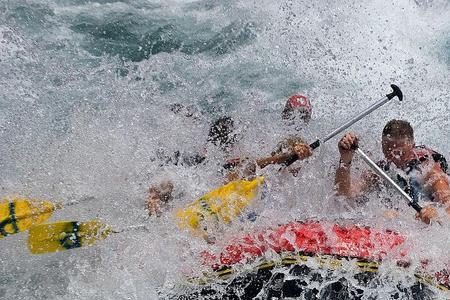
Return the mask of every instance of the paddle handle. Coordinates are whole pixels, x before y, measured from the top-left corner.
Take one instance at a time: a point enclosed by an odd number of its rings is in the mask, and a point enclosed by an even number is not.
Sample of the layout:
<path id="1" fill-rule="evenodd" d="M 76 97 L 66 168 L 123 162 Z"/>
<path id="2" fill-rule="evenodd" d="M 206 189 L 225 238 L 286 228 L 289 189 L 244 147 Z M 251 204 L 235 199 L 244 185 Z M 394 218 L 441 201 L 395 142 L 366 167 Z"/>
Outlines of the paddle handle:
<path id="1" fill-rule="evenodd" d="M 149 229 L 146 224 L 141 224 L 139 225 L 134 225 L 128 226 L 124 228 L 119 230 L 115 230 L 111 229 L 111 232 L 114 233 L 120 233 L 132 231 L 138 230 L 149 231 Z"/>
<path id="2" fill-rule="evenodd" d="M 409 202 L 408 205 L 412 207 L 416 212 L 420 213 L 422 209 L 422 207 L 416 202 Z"/>
<path id="3" fill-rule="evenodd" d="M 358 147 L 355 151 L 359 154 L 366 163 L 372 168 L 374 172 L 387 181 L 392 186 L 408 201 L 408 205 L 412 207 L 416 212 L 420 212 L 423 208 L 416 202 L 391 178 L 375 163 L 359 148 Z"/>
<path id="4" fill-rule="evenodd" d="M 320 140 L 316 140 L 316 141 L 312 143 L 309 145 L 312 150 L 313 148 L 313 150 L 317 148 L 321 145 L 321 141 Z"/>
<path id="5" fill-rule="evenodd" d="M 403 96 L 402 92 L 398 86 L 391 84 L 392 92 L 379 100 L 371 106 L 356 116 L 350 119 L 342 125 L 334 130 L 334 131 L 330 133 L 322 139 L 317 140 L 310 145 L 311 148 L 314 149 L 318 148 L 321 144 L 326 142 L 349 127 L 363 118 L 372 112 L 385 104 L 395 97 L 398 97 L 401 102 L 403 100 Z M 295 155 L 285 163 L 287 167 L 288 166 L 295 162 L 299 158 Z"/>
<path id="6" fill-rule="evenodd" d="M 395 97 L 397 96 L 401 102 L 403 99 L 403 95 L 399 87 L 391 83 L 391 87 L 394 91 L 379 100 L 371 106 L 356 116 L 350 119 L 345 123 L 323 138 L 320 142 L 324 143 L 338 134 L 349 127 L 363 118 L 372 112 L 385 104 Z"/>

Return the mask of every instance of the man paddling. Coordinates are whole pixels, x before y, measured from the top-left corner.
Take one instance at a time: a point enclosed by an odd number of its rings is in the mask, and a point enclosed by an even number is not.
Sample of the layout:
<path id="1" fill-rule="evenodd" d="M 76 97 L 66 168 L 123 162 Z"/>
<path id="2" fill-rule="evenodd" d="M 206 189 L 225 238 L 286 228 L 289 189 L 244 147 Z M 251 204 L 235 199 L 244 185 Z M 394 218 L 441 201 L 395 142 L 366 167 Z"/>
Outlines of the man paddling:
<path id="1" fill-rule="evenodd" d="M 447 169 L 447 163 L 444 157 L 435 151 L 424 146 L 416 146 L 412 127 L 408 122 L 401 120 L 391 120 L 385 126 L 382 133 L 382 148 L 385 159 L 377 164 L 385 171 L 393 174 L 398 183 L 410 196 L 415 201 L 437 202 L 445 206 L 446 213 L 450 216 L 450 190 L 448 177 L 446 173 Z M 365 172 L 359 180 L 352 180 L 351 173 L 351 165 L 354 151 L 358 143 L 358 137 L 353 133 L 347 133 L 339 142 L 340 162 L 335 177 L 335 182 L 338 194 L 349 197 L 355 197 L 372 188 L 378 183 L 377 177 Z M 428 224 L 439 216 L 436 210 L 432 205 L 427 205 L 415 216 Z"/>
<path id="2" fill-rule="evenodd" d="M 278 164 L 284 166 L 281 170 L 285 169 L 295 176 L 297 175 L 300 168 L 297 166 L 288 167 L 298 159 L 302 160 L 312 155 L 312 150 L 308 144 L 298 135 L 290 135 L 279 143 L 271 154 L 270 156 L 258 159 L 255 160 L 252 167 L 247 166 L 247 171 L 252 170 L 256 171 L 256 165 L 261 169 L 272 164 Z M 302 127 L 307 126 L 311 118 L 312 108 L 310 101 L 306 96 L 299 94 L 292 96 L 288 99 L 282 112 L 281 116 L 286 126 L 295 125 L 297 131 L 299 131 Z M 240 164 L 246 161 L 248 162 L 248 159 L 237 158 L 228 161 L 224 168 L 231 168 Z M 242 178 L 242 176 L 238 177 L 235 176 L 233 180 L 237 180 L 237 178 Z"/>

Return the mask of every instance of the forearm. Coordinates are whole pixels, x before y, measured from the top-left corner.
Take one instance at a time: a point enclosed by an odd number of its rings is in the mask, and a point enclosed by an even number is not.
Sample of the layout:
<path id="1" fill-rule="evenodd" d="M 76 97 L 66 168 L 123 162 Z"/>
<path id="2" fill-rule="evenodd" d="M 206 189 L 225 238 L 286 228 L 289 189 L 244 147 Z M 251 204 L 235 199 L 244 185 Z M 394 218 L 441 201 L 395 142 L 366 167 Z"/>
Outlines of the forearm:
<path id="1" fill-rule="evenodd" d="M 436 201 L 445 205 L 450 205 L 450 188 L 448 179 L 447 175 L 443 173 L 440 169 L 436 170 L 432 170 L 427 176 L 428 184 L 431 184 L 431 189 L 434 197 Z"/>
<path id="2" fill-rule="evenodd" d="M 438 202 L 443 204 L 446 205 L 450 205 L 450 190 L 438 190 L 433 193 L 434 197 Z"/>
<path id="3" fill-rule="evenodd" d="M 286 154 L 280 154 L 272 156 L 265 158 L 263 158 L 256 160 L 256 163 L 260 168 L 264 168 L 269 165 L 274 164 L 281 164 L 285 163 L 291 159 L 293 159 L 296 154 L 288 153 Z"/>
<path id="4" fill-rule="evenodd" d="M 338 195 L 340 195 L 350 197 L 352 196 L 351 173 L 351 169 L 349 164 L 346 164 L 340 163 L 335 175 L 335 184 L 337 191 Z"/>
<path id="5" fill-rule="evenodd" d="M 235 166 L 227 172 L 226 177 L 226 183 L 227 183 L 238 180 L 245 179 L 252 179 L 255 175 L 256 177 L 256 163 L 252 161 L 246 160 L 244 160 L 239 163 L 240 164 Z"/>
<path id="6" fill-rule="evenodd" d="M 441 173 L 436 174 L 438 175 L 431 176 L 433 195 L 436 200 L 444 205 L 446 213 L 450 216 L 450 189 L 448 179 L 446 175 Z"/>
<path id="7" fill-rule="evenodd" d="M 445 208 L 446 213 L 450 216 L 450 191 L 447 189 L 443 189 L 445 190 L 440 190 L 435 192 L 434 195 L 435 198 L 438 202 L 443 204 Z"/>

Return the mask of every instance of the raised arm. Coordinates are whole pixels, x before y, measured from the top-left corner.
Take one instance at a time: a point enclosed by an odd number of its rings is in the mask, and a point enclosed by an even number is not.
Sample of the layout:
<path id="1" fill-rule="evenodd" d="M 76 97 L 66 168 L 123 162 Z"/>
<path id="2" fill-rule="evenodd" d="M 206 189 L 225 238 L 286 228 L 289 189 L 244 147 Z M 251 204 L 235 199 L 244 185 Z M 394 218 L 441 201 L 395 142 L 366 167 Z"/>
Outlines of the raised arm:
<path id="1" fill-rule="evenodd" d="M 362 177 L 356 180 L 352 179 L 351 172 L 351 167 L 354 151 L 358 144 L 358 137 L 353 133 L 348 133 L 338 142 L 338 147 L 340 154 L 340 158 L 339 165 L 336 171 L 335 178 L 335 183 L 337 194 L 351 198 L 358 196 L 363 192 L 368 190 L 378 182 L 378 178 L 369 172 L 365 172 Z"/>

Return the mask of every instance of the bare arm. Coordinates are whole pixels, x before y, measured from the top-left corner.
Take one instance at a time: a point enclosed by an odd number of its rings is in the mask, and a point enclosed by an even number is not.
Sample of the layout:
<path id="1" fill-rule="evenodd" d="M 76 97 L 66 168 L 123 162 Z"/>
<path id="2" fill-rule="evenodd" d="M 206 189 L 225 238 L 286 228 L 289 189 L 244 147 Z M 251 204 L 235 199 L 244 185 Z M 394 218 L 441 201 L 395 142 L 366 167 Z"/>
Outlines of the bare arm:
<path id="1" fill-rule="evenodd" d="M 425 177 L 425 184 L 429 186 L 433 195 L 437 201 L 445 205 L 447 205 L 446 209 L 446 213 L 450 216 L 450 189 L 447 175 L 442 171 L 439 164 L 435 163 Z M 416 217 L 421 219 L 424 223 L 429 224 L 433 219 L 438 219 L 439 215 L 434 207 L 429 205 L 422 208 L 420 212 L 416 214 Z"/>
<path id="2" fill-rule="evenodd" d="M 373 174 L 369 172 L 363 174 L 359 179 L 353 180 L 351 176 L 351 165 L 340 162 L 339 166 L 336 171 L 335 178 L 335 184 L 338 195 L 345 196 L 349 198 L 352 198 L 360 195 L 364 192 L 368 190 L 373 187 L 375 182 Z"/>
<path id="3" fill-rule="evenodd" d="M 252 162 L 247 161 L 244 159 L 237 161 L 234 165 L 227 173 L 225 182 L 227 183 L 230 182 L 242 179 L 247 179 L 251 178 L 256 175 L 256 165 L 262 169 L 270 165 L 275 164 L 282 164 L 288 161 L 293 158 L 297 154 L 290 153 L 285 154 L 281 154 L 267 157 L 258 159 L 256 161 Z"/>
<path id="4" fill-rule="evenodd" d="M 285 153 L 270 156 L 270 157 L 259 159 L 256 162 L 261 169 L 271 164 L 283 164 L 293 159 L 293 158 L 297 158 L 300 160 L 304 160 L 312 155 L 312 150 L 308 144 L 302 142 L 294 143 L 292 152 L 284 154 Z"/>
<path id="5" fill-rule="evenodd" d="M 427 173 L 426 177 L 426 181 L 430 186 L 434 197 L 441 203 L 446 204 L 450 204 L 450 190 L 448 178 L 446 174 L 441 170 L 440 165 L 436 163 L 433 166 L 431 170 Z"/>
<path id="6" fill-rule="evenodd" d="M 353 148 L 357 146 L 358 140 L 357 136 L 352 133 L 348 133 L 338 142 L 338 147 L 340 154 L 340 160 L 339 165 L 336 171 L 335 178 L 335 184 L 338 195 L 349 197 L 354 197 L 357 193 L 356 186 L 353 184 L 352 186 L 351 169 L 351 164 L 353 157 Z"/>
<path id="7" fill-rule="evenodd" d="M 282 164 L 294 158 L 297 155 L 294 153 L 286 153 L 284 154 L 279 154 L 263 158 L 258 159 L 257 158 L 256 163 L 260 168 L 264 168 L 269 165 L 274 164 Z"/>
<path id="8" fill-rule="evenodd" d="M 426 178 L 426 182 L 430 185 L 432 193 L 436 200 L 446 206 L 446 211 L 450 216 L 450 189 L 448 177 L 442 170 L 439 164 L 435 163 L 431 170 L 427 173 Z"/>
<path id="9" fill-rule="evenodd" d="M 295 157 L 302 160 L 312 155 L 312 150 L 308 144 L 304 143 L 298 143 L 294 145 L 291 153 L 286 153 L 274 155 L 267 157 L 258 159 L 255 161 L 250 161 L 247 159 L 242 159 L 238 158 L 229 161 L 224 167 L 229 170 L 226 176 L 226 182 L 229 182 L 245 178 L 249 179 L 250 178 L 256 175 L 256 165 L 260 168 L 264 168 L 272 164 L 282 164 L 287 162 Z"/>
<path id="10" fill-rule="evenodd" d="M 337 194 L 351 198 L 358 196 L 363 192 L 373 187 L 378 182 L 378 178 L 369 172 L 365 172 L 359 180 L 353 180 L 351 176 L 351 164 L 353 157 L 353 152 L 358 142 L 358 137 L 352 133 L 347 133 L 340 141 L 338 144 L 340 155 L 340 161 L 335 176 L 335 183 Z"/>
<path id="11" fill-rule="evenodd" d="M 351 168 L 350 164 L 347 164 L 340 162 L 335 175 L 335 185 L 337 190 L 337 194 L 343 196 L 349 197 L 353 197 L 355 193 L 356 192 L 354 187 L 352 187 L 351 174 Z"/>

